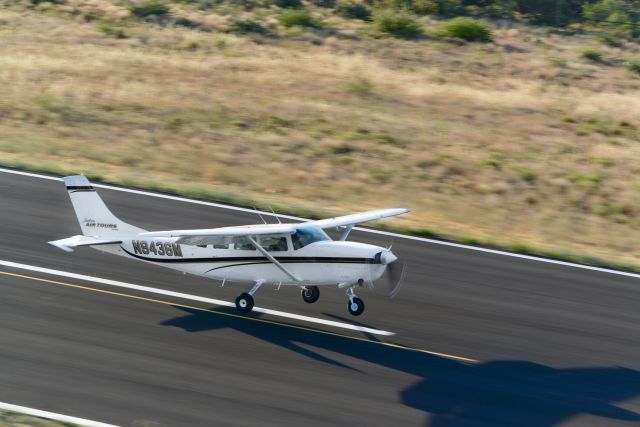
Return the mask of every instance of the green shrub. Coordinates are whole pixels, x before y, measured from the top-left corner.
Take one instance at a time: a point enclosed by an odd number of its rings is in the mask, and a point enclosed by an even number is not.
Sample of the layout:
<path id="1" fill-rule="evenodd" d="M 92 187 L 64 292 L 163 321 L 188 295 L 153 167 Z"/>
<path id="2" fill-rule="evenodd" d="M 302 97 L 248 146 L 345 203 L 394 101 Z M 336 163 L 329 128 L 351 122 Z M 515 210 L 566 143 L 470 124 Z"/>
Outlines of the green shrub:
<path id="1" fill-rule="evenodd" d="M 251 20 L 239 20 L 232 23 L 231 27 L 231 31 L 244 34 L 249 33 L 265 34 L 267 31 L 259 22 Z"/>
<path id="2" fill-rule="evenodd" d="M 422 32 L 422 30 L 414 15 L 404 10 L 398 10 L 385 9 L 376 12 L 374 15 L 374 27 L 380 32 L 403 38 L 411 38 L 419 36 Z"/>
<path id="3" fill-rule="evenodd" d="M 596 22 L 601 21 L 607 21 L 610 16 L 617 13 L 623 12 L 622 3 L 618 0 L 600 0 L 600 1 L 585 3 L 583 6 L 583 14 L 585 18 Z"/>
<path id="4" fill-rule="evenodd" d="M 586 48 L 582 50 L 580 54 L 582 58 L 595 62 L 601 62 L 603 59 L 603 55 L 601 51 L 595 48 Z"/>
<path id="5" fill-rule="evenodd" d="M 526 15 L 526 16 L 531 23 L 539 25 L 564 26 L 570 23 L 577 15 L 572 8 L 571 0 L 516 0 L 518 7 L 518 11 Z"/>
<path id="6" fill-rule="evenodd" d="M 336 9 L 336 13 L 341 16 L 347 18 L 352 19 L 369 20 L 371 15 L 371 11 L 367 6 L 360 2 L 353 0 L 343 0 L 338 3 Z"/>
<path id="7" fill-rule="evenodd" d="M 636 58 L 631 60 L 627 63 L 627 69 L 632 72 L 638 74 L 640 74 L 640 58 Z"/>
<path id="8" fill-rule="evenodd" d="M 326 8 L 334 8 L 336 4 L 336 0 L 311 0 L 311 3 L 315 5 L 316 6 Z"/>
<path id="9" fill-rule="evenodd" d="M 272 3 L 277 6 L 281 8 L 301 8 L 302 4 L 301 0 L 272 0 Z"/>
<path id="10" fill-rule="evenodd" d="M 420 15 L 425 15 L 436 14 L 440 11 L 439 6 L 437 0 L 413 0 L 412 2 L 411 9 L 416 13 Z"/>
<path id="11" fill-rule="evenodd" d="M 455 0 L 435 0 L 438 5 L 438 14 L 442 16 L 455 16 L 464 13 L 464 8 L 462 7 L 462 3 L 467 3 L 467 1 Z"/>
<path id="12" fill-rule="evenodd" d="M 488 42 L 492 40 L 492 34 L 490 29 L 486 24 L 469 18 L 459 17 L 450 20 L 442 24 L 437 35 L 462 39 L 464 40 L 471 41 Z"/>
<path id="13" fill-rule="evenodd" d="M 513 19 L 517 10 L 517 4 L 515 0 L 497 0 L 482 8 L 481 12 L 492 18 L 505 19 Z"/>
<path id="14" fill-rule="evenodd" d="M 168 15 L 170 11 L 169 7 L 164 1 L 158 0 L 145 0 L 144 2 L 132 5 L 130 8 L 131 13 L 136 16 L 141 18 L 146 17 L 151 15 L 164 16 Z"/>
<path id="15" fill-rule="evenodd" d="M 321 23 L 314 18 L 308 10 L 300 8 L 301 9 L 291 9 L 283 11 L 279 17 L 279 21 L 283 26 L 288 27 L 298 26 L 305 27 L 320 27 Z"/>
<path id="16" fill-rule="evenodd" d="M 601 0 L 594 2 L 586 2 L 583 6 L 583 16 L 586 21 L 593 25 L 610 29 L 619 32 L 627 33 L 635 37 L 640 36 L 640 32 L 639 19 L 636 2 L 625 0 Z"/>

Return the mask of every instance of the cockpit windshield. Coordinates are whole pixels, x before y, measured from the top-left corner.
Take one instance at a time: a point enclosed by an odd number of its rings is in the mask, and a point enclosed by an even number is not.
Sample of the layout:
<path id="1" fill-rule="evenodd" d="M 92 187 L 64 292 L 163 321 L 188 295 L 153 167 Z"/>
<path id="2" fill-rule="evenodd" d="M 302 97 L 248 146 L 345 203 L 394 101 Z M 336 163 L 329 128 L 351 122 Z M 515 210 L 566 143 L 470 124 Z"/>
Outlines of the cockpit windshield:
<path id="1" fill-rule="evenodd" d="M 331 240 L 329 236 L 320 228 L 316 226 L 303 226 L 298 228 L 297 228 L 295 233 L 291 235 L 291 238 L 294 250 L 296 250 L 315 242 L 322 241 Z"/>

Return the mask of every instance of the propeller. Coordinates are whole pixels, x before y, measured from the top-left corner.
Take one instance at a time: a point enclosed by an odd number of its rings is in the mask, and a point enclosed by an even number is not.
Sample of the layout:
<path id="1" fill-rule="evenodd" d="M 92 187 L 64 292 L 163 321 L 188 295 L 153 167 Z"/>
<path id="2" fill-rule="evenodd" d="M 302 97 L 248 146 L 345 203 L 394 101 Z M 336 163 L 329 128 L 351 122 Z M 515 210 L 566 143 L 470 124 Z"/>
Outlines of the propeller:
<path id="1" fill-rule="evenodd" d="M 388 294 L 390 298 L 394 298 L 399 292 L 404 282 L 405 276 L 406 276 L 407 266 L 405 262 L 397 262 L 397 261 L 388 265 L 386 270 L 381 279 L 386 281 L 386 285 L 388 290 Z"/>
<path id="2" fill-rule="evenodd" d="M 380 252 L 375 257 L 379 259 L 380 263 L 370 264 L 369 271 L 370 276 L 367 283 L 372 291 L 375 282 L 385 288 L 389 297 L 394 298 L 399 292 L 404 282 L 406 274 L 406 263 L 398 260 L 397 256 L 392 253 L 390 248 Z M 380 275 L 380 270 L 381 266 L 385 268 L 384 272 Z"/>

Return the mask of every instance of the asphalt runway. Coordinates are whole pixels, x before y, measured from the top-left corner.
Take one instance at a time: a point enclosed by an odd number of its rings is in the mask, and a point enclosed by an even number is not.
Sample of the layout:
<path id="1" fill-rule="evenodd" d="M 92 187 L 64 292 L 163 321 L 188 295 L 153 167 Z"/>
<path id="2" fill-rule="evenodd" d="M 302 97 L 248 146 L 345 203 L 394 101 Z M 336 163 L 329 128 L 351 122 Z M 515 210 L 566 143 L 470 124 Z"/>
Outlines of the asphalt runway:
<path id="1" fill-rule="evenodd" d="M 0 401 L 125 426 L 360 426 L 537 426 L 640 425 L 640 279 L 411 240 L 395 239 L 393 251 L 410 264 L 406 282 L 397 298 L 388 299 L 380 289 L 359 291 L 367 306 L 365 314 L 355 319 L 347 313 L 345 292 L 322 287 L 320 301 L 306 305 L 295 288 L 261 288 L 256 295 L 256 306 L 395 332 L 390 338 L 263 314 L 239 315 L 232 309 L 37 272 L 0 266 Z M 84 248 L 68 255 L 45 242 L 81 233 L 62 182 L 0 173 L 0 260 L 9 261 L 230 301 L 245 288 L 227 285 L 222 289 L 210 281 Z M 111 210 L 125 221 L 149 230 L 215 227 L 260 222 L 256 215 L 110 190 L 97 189 Z M 350 239 L 387 245 L 391 238 L 355 231 Z"/>

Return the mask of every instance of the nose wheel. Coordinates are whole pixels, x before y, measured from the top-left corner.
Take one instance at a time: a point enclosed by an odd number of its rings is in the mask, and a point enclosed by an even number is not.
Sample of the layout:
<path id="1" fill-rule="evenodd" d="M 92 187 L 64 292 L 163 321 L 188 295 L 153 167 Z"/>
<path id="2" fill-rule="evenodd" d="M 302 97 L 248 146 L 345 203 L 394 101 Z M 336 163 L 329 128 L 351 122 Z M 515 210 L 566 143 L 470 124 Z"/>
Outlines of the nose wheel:
<path id="1" fill-rule="evenodd" d="M 301 293 L 302 297 L 305 302 L 310 304 L 315 302 L 319 299 L 320 291 L 319 293 L 319 288 L 316 286 L 306 286 L 302 288 Z"/>
<path id="2" fill-rule="evenodd" d="M 347 290 L 347 294 L 349 298 L 348 305 L 348 310 L 351 315 L 357 316 L 361 315 L 364 311 L 365 307 L 363 300 L 357 297 L 352 287 Z"/>

